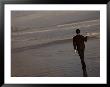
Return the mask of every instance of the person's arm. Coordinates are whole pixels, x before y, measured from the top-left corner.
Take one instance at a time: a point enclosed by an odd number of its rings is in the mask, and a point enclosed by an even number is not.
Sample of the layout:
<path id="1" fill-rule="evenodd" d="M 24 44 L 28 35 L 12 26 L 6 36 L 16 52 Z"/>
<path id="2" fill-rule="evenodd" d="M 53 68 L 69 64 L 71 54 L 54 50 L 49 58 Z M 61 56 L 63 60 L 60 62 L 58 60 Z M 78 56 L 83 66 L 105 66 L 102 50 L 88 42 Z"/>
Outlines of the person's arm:
<path id="1" fill-rule="evenodd" d="M 90 34 L 86 32 L 86 36 L 84 37 L 84 41 L 87 42 L 89 35 Z"/>
<path id="2" fill-rule="evenodd" d="M 75 51 L 76 49 L 76 41 L 74 37 L 73 38 L 73 45 Z"/>
<path id="3" fill-rule="evenodd" d="M 87 42 L 87 38 L 89 37 L 85 36 L 84 39 L 85 42 Z"/>

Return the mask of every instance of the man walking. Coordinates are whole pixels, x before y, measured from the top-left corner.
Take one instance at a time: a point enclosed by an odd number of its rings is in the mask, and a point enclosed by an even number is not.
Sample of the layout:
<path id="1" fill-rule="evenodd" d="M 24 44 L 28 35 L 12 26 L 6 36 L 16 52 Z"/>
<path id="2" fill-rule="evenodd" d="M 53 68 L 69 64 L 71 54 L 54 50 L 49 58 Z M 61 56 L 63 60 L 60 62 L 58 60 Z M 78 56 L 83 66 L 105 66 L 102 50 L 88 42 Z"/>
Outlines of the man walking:
<path id="1" fill-rule="evenodd" d="M 77 35 L 73 37 L 73 44 L 75 52 L 78 52 L 79 55 L 81 60 L 82 67 L 83 73 L 84 78 L 85 77 L 89 76 L 87 74 L 85 60 L 84 62 L 84 57 L 85 43 L 83 43 L 87 41 L 87 36 L 85 37 L 82 35 L 80 35 L 80 30 L 78 29 L 76 29 L 76 33 Z"/>

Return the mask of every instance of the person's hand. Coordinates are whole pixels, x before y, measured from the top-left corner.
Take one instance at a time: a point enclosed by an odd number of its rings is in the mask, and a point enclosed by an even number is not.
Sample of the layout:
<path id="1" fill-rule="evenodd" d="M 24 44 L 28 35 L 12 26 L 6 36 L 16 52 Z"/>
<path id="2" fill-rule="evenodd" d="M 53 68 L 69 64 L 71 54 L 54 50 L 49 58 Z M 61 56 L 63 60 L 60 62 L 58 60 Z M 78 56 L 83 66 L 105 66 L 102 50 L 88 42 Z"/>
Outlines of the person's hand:
<path id="1" fill-rule="evenodd" d="M 74 50 L 75 53 L 77 53 L 77 50 Z"/>

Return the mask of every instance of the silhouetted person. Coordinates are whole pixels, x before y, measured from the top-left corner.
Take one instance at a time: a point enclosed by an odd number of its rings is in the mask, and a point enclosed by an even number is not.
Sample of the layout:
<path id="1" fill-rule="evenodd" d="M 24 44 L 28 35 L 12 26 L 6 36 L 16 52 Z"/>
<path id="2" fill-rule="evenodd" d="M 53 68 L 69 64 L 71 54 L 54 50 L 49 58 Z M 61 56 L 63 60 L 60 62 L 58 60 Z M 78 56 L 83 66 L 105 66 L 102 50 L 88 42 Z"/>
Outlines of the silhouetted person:
<path id="1" fill-rule="evenodd" d="M 83 71 L 83 76 L 85 77 L 89 76 L 87 74 L 85 60 L 84 62 L 84 57 L 85 43 L 83 43 L 87 41 L 87 36 L 85 37 L 81 35 L 80 36 L 80 31 L 81 30 L 77 29 L 76 30 L 77 35 L 73 37 L 73 44 L 75 52 L 79 52 L 78 53 L 80 57 Z"/>

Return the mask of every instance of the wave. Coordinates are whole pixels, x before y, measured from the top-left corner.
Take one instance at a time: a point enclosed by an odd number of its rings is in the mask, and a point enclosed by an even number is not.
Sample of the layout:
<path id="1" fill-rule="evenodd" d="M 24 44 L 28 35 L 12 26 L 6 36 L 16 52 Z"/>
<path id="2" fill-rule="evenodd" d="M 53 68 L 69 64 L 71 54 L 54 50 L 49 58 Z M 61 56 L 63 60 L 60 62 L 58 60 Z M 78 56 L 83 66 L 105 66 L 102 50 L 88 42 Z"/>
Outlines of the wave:
<path id="1" fill-rule="evenodd" d="M 59 31 L 72 30 L 78 28 L 89 27 L 93 26 L 100 25 L 100 20 L 98 19 L 94 19 L 96 20 L 92 20 L 79 22 L 72 23 L 59 25 L 54 26 L 45 28 L 38 28 L 40 29 L 34 28 L 35 29 L 29 28 L 23 28 L 25 29 L 20 28 L 22 29 L 18 28 L 17 30 L 15 29 L 13 29 L 17 31 L 12 32 L 12 35 L 22 35 L 29 34 L 40 33 L 53 32 Z"/>
<path id="2" fill-rule="evenodd" d="M 65 40 L 60 40 L 52 41 L 45 43 L 34 45 L 27 46 L 18 48 L 12 48 L 12 52 L 20 52 L 31 49 L 37 49 L 43 47 L 49 46 L 62 43 L 66 42 L 66 43 L 71 41 L 73 39 L 63 39 Z"/>
<path id="3" fill-rule="evenodd" d="M 95 33 L 88 33 L 87 37 L 88 36 L 90 38 L 100 38 L 100 33 L 99 33 L 93 32 Z"/>
<path id="4" fill-rule="evenodd" d="M 98 19 L 95 20 L 85 21 L 72 23 L 60 25 L 55 26 L 47 28 L 41 29 L 29 29 L 29 31 L 26 30 L 22 31 L 18 31 L 14 32 L 12 30 L 11 36 L 12 50 L 19 50 L 17 51 L 21 50 L 25 51 L 25 50 L 37 48 L 46 46 L 50 46 L 50 45 L 63 43 L 70 42 L 72 41 L 72 37 L 76 35 L 75 32 L 76 28 L 80 28 L 81 32 L 81 34 L 85 36 L 87 34 L 84 32 L 88 32 L 88 40 L 97 39 L 101 38 L 100 37 L 100 20 Z"/>
<path id="5" fill-rule="evenodd" d="M 62 44 L 70 42 L 72 43 L 72 38 L 67 38 L 63 39 L 51 41 L 44 43 L 32 45 L 22 47 L 16 48 L 12 48 L 12 52 L 21 52 L 32 49 L 36 49 L 49 46 L 58 44 Z M 100 36 L 99 35 L 101 34 L 97 33 L 89 33 L 88 36 L 88 40 L 97 39 L 99 39 Z"/>

